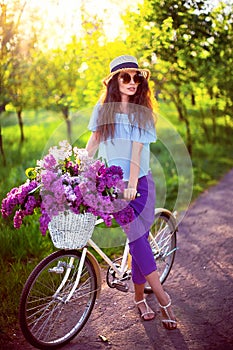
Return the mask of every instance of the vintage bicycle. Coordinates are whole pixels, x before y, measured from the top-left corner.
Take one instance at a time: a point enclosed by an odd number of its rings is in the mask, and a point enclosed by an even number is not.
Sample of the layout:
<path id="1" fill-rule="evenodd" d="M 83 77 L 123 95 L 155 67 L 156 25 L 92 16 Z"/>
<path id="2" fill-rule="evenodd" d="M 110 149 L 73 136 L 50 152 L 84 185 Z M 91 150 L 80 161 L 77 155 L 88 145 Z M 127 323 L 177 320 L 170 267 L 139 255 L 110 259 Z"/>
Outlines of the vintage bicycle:
<path id="1" fill-rule="evenodd" d="M 99 225 L 103 220 L 97 219 L 91 214 L 79 225 L 78 232 L 73 224 L 77 225 L 77 215 L 69 213 L 67 217 L 69 222 L 58 219 L 54 226 L 50 225 L 50 234 L 55 247 L 59 249 L 48 256 L 39 263 L 31 273 L 26 282 L 21 295 L 19 309 L 19 319 L 22 332 L 29 343 L 40 349 L 52 349 L 60 347 L 71 341 L 83 328 L 90 316 L 101 290 L 101 276 L 99 264 L 94 256 L 87 248 L 92 247 L 109 266 L 106 272 L 106 279 L 108 286 L 124 292 L 128 291 L 131 278 L 131 273 L 128 241 L 126 240 L 122 257 L 112 261 L 91 238 L 94 227 Z M 177 248 L 177 224 L 175 214 L 164 208 L 155 209 L 154 221 L 150 231 L 149 238 L 160 277 L 160 282 L 164 283 L 168 276 L 173 264 Z M 149 285 L 144 288 L 146 293 L 153 293 Z"/>

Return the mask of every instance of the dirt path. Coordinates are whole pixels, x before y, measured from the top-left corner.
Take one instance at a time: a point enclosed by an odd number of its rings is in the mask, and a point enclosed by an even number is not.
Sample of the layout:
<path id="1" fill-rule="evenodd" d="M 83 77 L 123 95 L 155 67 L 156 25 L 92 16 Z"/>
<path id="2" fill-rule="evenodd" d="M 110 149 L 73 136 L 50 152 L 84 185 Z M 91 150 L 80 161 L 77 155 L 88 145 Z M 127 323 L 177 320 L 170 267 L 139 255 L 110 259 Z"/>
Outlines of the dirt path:
<path id="1" fill-rule="evenodd" d="M 165 284 L 165 288 L 171 296 L 176 314 L 179 322 L 179 328 L 174 331 L 167 331 L 161 325 L 159 311 L 155 298 L 151 295 L 147 297 L 148 302 L 156 312 L 155 320 L 148 322 L 142 322 L 133 304 L 133 291 L 126 294 L 115 290 L 109 289 L 104 281 L 101 295 L 90 320 L 78 336 L 68 345 L 62 348 L 66 350 L 91 350 L 100 349 L 123 350 L 150 350 L 154 349 L 163 350 L 228 350 L 233 349 L 233 275 L 232 258 L 233 236 L 233 217 L 232 212 L 233 202 L 232 198 L 233 192 L 233 169 L 223 179 L 219 184 L 202 194 L 191 207 L 179 228 L 178 243 L 179 247 L 172 272 Z M 16 332 L 2 345 L 2 349 L 32 350 L 34 348 L 25 342 L 20 332 Z M 101 340 L 100 335 L 105 336 L 109 341 Z"/>

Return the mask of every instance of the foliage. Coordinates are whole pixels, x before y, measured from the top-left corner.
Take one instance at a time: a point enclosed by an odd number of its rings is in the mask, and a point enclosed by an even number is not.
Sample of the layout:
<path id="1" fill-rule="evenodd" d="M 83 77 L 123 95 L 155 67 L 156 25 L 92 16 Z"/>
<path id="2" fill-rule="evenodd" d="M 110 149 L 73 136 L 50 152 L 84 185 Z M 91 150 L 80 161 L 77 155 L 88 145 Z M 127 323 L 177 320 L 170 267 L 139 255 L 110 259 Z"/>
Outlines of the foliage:
<path id="1" fill-rule="evenodd" d="M 151 69 L 154 82 L 157 89 L 157 95 L 170 99 L 176 107 L 180 121 L 185 122 L 186 132 L 186 143 L 191 155 L 193 146 L 193 140 L 190 119 L 187 108 L 190 100 L 194 106 L 198 97 L 208 95 L 212 102 L 212 111 L 213 133 L 217 124 L 216 119 L 223 114 L 232 116 L 232 76 L 229 71 L 229 64 L 232 60 L 232 23 L 233 17 L 232 4 L 228 7 L 222 2 L 214 9 L 207 5 L 202 1 L 194 1 L 188 2 L 183 0 L 173 1 L 145 0 L 141 6 L 138 14 L 126 15 L 125 23 L 128 28 L 129 35 L 127 41 L 129 46 L 136 46 L 137 54 L 141 57 L 142 63 L 146 64 Z"/>
<path id="2" fill-rule="evenodd" d="M 33 94 L 30 76 L 31 71 L 30 68 L 32 53 L 36 51 L 36 40 L 35 29 L 32 27 L 26 34 L 22 27 L 22 15 L 25 9 L 26 1 L 23 4 L 20 0 L 16 0 L 11 2 L 5 1 L 0 2 L 1 9 L 0 16 L 0 84 L 1 88 L 0 93 L 0 114 L 6 110 L 6 106 L 10 104 L 10 108 L 14 109 L 17 113 L 20 130 L 20 139 L 22 143 L 24 141 L 24 137 L 22 113 L 23 110 L 31 107 L 31 98 Z M 1 124 L 1 118 L 0 121 L 0 150 L 4 164 L 6 161 L 4 151 Z M 37 16 L 31 14 L 32 24 L 36 17 Z"/>

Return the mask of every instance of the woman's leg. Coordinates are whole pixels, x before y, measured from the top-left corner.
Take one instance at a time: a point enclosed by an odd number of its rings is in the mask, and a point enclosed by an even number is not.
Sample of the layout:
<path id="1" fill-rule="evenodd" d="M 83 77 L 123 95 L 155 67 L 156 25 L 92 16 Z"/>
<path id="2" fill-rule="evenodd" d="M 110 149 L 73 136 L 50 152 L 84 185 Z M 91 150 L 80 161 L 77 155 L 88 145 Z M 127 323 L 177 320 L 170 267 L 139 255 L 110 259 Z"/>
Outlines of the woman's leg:
<path id="1" fill-rule="evenodd" d="M 157 271 L 153 271 L 152 273 L 146 276 L 145 276 L 153 291 L 160 305 L 160 306 L 166 307 L 167 313 L 164 308 L 161 307 L 161 310 L 163 318 L 163 325 L 168 329 L 173 329 L 177 328 L 177 326 L 176 319 L 170 304 L 171 304 L 170 298 L 166 292 L 164 290 L 160 282 L 159 277 Z"/>
<path id="2" fill-rule="evenodd" d="M 145 276 L 153 291 L 158 301 L 161 306 L 166 306 L 170 304 L 170 299 L 168 295 L 164 290 L 160 282 L 159 277 L 157 271 L 153 271 L 152 273 L 147 276 Z M 176 319 L 171 306 L 167 306 L 167 313 L 162 307 L 161 311 L 163 318 L 163 324 L 166 328 L 171 330 L 177 328 L 177 323 L 172 321 L 176 321 Z M 137 305 L 141 313 L 142 314 L 146 313 L 143 318 L 146 320 L 150 320 L 154 318 L 154 314 L 151 308 L 148 309 L 148 305 L 144 303 L 141 303 Z M 135 295 L 135 301 L 138 302 L 144 300 L 144 290 L 145 284 L 138 284 L 134 283 Z"/>
<path id="3" fill-rule="evenodd" d="M 148 241 L 148 233 L 136 240 L 130 243 L 130 252 L 132 256 L 132 278 L 134 283 L 135 291 L 135 300 L 136 302 L 140 301 L 144 299 L 144 286 L 146 281 L 148 281 L 158 301 L 161 306 L 165 306 L 169 305 L 170 299 L 166 292 L 164 291 L 159 278 L 153 254 L 150 245 Z M 170 305 L 166 308 L 167 312 L 162 307 L 161 310 L 163 317 L 163 322 L 164 326 L 168 329 L 175 329 L 177 326 L 176 322 L 171 322 L 176 320 Z M 146 312 L 147 307 L 145 303 L 140 303 L 138 306 L 141 313 Z M 153 319 L 155 315 L 149 314 L 143 318 L 146 319 Z M 164 320 L 172 320 L 170 322 Z"/>
<path id="4" fill-rule="evenodd" d="M 151 172 L 148 175 L 139 179 L 138 186 L 138 191 L 141 195 L 129 204 L 134 208 L 135 215 L 135 219 L 130 226 L 130 229 L 125 231 L 130 241 L 130 252 L 132 256 L 132 277 L 135 288 L 135 301 L 139 301 L 144 299 L 144 286 L 147 279 L 158 301 L 161 306 L 167 306 L 165 310 L 161 307 L 161 311 L 164 319 L 170 319 L 175 321 L 175 318 L 170 306 L 170 300 L 166 292 L 165 293 L 160 282 L 152 250 L 148 240 L 149 229 L 154 220 L 155 194 L 155 185 Z M 170 322 L 163 322 L 165 328 L 172 329 L 176 328 L 176 323 Z M 146 309 L 145 303 L 140 303 L 139 305 L 141 312 Z M 168 311 L 169 315 L 164 311 Z"/>
<path id="5" fill-rule="evenodd" d="M 154 319 L 155 315 L 154 311 L 149 307 L 145 299 L 144 298 L 144 288 L 145 284 L 134 284 L 135 292 L 135 303 L 137 306 L 140 312 L 141 316 L 144 320 L 150 320 Z"/>
<path id="6" fill-rule="evenodd" d="M 146 281 L 145 275 L 142 273 L 142 269 L 147 272 L 145 274 L 149 274 L 156 269 L 156 265 L 154 261 L 154 257 L 153 256 L 148 259 L 147 258 L 150 253 L 151 249 L 147 239 L 148 235 L 147 233 L 135 241 L 130 243 L 129 245 L 132 258 L 132 262 L 131 266 L 132 272 L 132 279 L 134 283 L 135 295 L 135 302 L 144 320 L 152 320 L 155 316 L 153 310 L 149 307 L 144 299 L 144 288 Z"/>

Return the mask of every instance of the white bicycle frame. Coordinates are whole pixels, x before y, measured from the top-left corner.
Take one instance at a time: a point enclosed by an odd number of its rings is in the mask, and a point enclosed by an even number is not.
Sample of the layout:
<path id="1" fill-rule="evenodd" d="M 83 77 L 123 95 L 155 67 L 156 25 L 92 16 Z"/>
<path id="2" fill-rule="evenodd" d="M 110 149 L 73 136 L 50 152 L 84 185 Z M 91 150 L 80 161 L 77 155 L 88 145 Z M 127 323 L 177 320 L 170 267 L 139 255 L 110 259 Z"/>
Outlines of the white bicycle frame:
<path id="1" fill-rule="evenodd" d="M 128 239 L 126 239 L 122 260 L 119 268 L 115 265 L 113 261 L 106 255 L 92 239 L 88 239 L 88 245 L 92 247 L 102 258 L 115 272 L 118 279 L 122 278 L 128 267 L 129 243 Z M 79 283 L 83 267 L 87 252 L 87 247 L 82 248 L 82 253 L 75 282 L 70 292 L 67 297 L 63 302 L 66 303 L 69 301 Z M 59 287 L 55 293 L 54 292 L 54 297 L 56 297 L 65 284 L 68 278 L 73 264 L 74 258 L 70 258 L 70 262 L 64 277 Z M 158 244 L 150 231 L 149 237 L 152 242 L 153 247 L 159 252 L 159 248 Z M 104 221 L 101 219 L 97 219 L 95 225 L 98 225 Z M 157 208 L 158 212 L 159 212 L 160 208 Z"/>
<path id="2" fill-rule="evenodd" d="M 129 251 L 128 239 L 126 239 L 123 255 L 121 264 L 119 269 L 116 265 L 115 265 L 113 261 L 106 255 L 92 239 L 89 239 L 87 243 L 91 247 L 99 254 L 112 269 L 116 272 L 117 278 L 122 278 L 124 274 L 127 269 L 127 263 L 128 259 Z M 79 283 L 83 267 L 87 252 L 87 247 L 83 247 L 85 248 L 82 248 L 82 253 L 79 265 L 76 279 L 72 288 L 70 292 L 64 301 L 64 303 L 67 303 L 70 299 Z M 60 291 L 63 287 L 68 279 L 72 266 L 74 259 L 75 258 L 71 258 L 70 261 L 69 265 L 59 287 L 55 293 L 54 293 L 53 297 L 56 298 Z M 98 219 L 95 225 L 97 225 L 103 222 L 103 220 L 102 219 Z"/>

